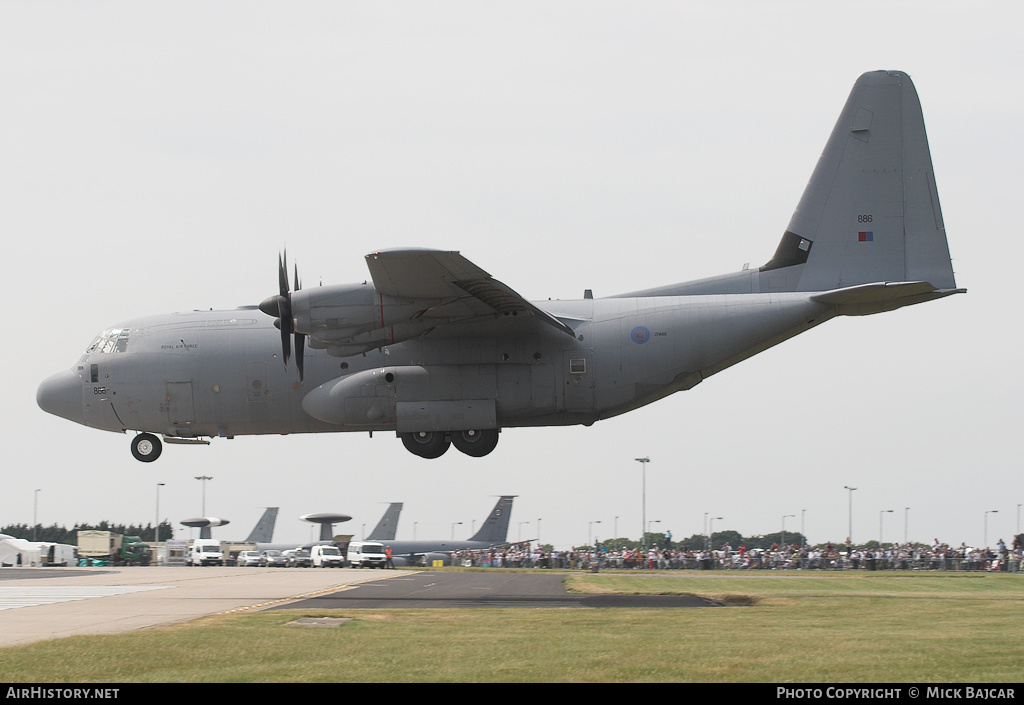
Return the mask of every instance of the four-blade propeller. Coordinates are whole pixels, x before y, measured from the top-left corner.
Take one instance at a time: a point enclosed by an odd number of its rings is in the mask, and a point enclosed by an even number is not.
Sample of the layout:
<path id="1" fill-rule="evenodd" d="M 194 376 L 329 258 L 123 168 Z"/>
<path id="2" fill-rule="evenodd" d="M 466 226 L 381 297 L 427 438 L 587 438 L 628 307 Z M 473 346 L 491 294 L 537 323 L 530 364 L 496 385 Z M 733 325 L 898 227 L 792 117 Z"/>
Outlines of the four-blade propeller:
<path id="1" fill-rule="evenodd" d="M 303 380 L 303 359 L 305 335 L 295 331 L 294 320 L 292 315 L 291 292 L 287 268 L 287 257 L 286 252 L 279 256 L 279 294 L 264 300 L 258 308 L 267 315 L 276 316 L 275 325 L 281 332 L 281 339 L 284 364 L 286 368 L 291 355 L 291 337 L 294 336 L 296 359 L 296 367 L 298 371 L 300 384 Z M 301 287 L 297 266 L 295 266 L 294 276 L 295 284 L 295 291 L 299 291 Z"/>

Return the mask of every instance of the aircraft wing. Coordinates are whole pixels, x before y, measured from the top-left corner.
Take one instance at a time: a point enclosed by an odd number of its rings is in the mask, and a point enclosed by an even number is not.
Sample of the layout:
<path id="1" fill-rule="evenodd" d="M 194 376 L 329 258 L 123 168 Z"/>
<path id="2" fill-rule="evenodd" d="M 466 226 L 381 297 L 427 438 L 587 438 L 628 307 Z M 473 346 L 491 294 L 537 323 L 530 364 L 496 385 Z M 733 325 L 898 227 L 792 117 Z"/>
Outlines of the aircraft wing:
<path id="1" fill-rule="evenodd" d="M 573 329 L 558 319 L 530 303 L 512 289 L 455 251 L 419 249 L 401 249 L 375 252 L 365 256 L 376 291 L 382 295 L 412 300 L 422 300 L 430 304 L 421 315 L 425 319 L 471 318 L 497 315 L 530 315 L 571 336 L 575 336 Z"/>

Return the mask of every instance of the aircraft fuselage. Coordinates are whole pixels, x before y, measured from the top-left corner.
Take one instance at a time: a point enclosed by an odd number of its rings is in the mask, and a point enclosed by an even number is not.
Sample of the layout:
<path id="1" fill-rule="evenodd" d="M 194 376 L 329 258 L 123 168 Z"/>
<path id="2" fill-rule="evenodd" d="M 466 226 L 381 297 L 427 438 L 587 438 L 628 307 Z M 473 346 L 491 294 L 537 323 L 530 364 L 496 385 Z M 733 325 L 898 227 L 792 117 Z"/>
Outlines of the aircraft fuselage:
<path id="1" fill-rule="evenodd" d="M 187 312 L 133 321 L 110 329 L 122 337 L 123 352 L 110 345 L 89 351 L 72 370 L 43 384 L 63 384 L 64 394 L 73 394 L 72 384 L 81 390 L 81 418 L 61 413 L 88 426 L 113 431 L 137 430 L 183 438 L 341 431 L 432 431 L 450 428 L 496 428 L 524 426 L 586 424 L 628 411 L 694 385 L 706 377 L 833 316 L 832 307 L 814 303 L 805 293 L 596 299 L 536 303 L 555 316 L 574 322 L 575 339 L 527 317 L 473 324 L 473 335 L 466 335 L 457 325 L 374 351 L 340 359 L 315 349 L 305 353 L 305 378 L 301 385 L 294 367 L 283 365 L 279 331 L 256 309 Z"/>

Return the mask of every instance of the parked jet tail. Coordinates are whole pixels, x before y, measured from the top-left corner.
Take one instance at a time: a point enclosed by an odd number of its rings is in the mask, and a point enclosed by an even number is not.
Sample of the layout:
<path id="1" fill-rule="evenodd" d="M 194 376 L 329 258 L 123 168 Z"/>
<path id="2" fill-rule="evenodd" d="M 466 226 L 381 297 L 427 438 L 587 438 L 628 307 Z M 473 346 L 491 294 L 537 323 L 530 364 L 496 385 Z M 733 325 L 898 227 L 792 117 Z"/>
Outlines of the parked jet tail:
<path id="1" fill-rule="evenodd" d="M 964 291 L 956 288 L 920 102 L 908 74 L 895 71 L 876 71 L 863 74 L 856 83 L 773 257 L 762 268 L 628 294 L 636 296 L 769 293 L 778 292 L 829 292 L 815 300 L 836 305 L 840 314 L 872 313 Z"/>
<path id="2" fill-rule="evenodd" d="M 497 503 L 477 533 L 471 537 L 469 541 L 478 541 L 499 544 L 506 542 L 513 500 L 515 496 L 501 496 Z"/>
<path id="3" fill-rule="evenodd" d="M 396 536 L 398 520 L 404 505 L 400 503 L 390 503 L 387 509 L 379 522 L 367 538 L 367 540 L 386 541 L 393 541 Z"/>
<path id="4" fill-rule="evenodd" d="M 263 514 L 249 535 L 245 540 L 246 543 L 271 543 L 276 522 L 276 518 L 278 513 L 278 507 L 268 507 Z"/>

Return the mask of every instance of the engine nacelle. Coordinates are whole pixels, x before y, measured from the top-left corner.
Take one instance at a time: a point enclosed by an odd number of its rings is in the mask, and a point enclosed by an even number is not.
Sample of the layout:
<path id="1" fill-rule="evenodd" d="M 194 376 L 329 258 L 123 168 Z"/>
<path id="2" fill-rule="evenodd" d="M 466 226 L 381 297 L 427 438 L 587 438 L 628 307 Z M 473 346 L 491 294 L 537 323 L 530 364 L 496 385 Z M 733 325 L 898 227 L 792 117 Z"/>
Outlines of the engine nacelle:
<path id="1" fill-rule="evenodd" d="M 310 346 L 317 349 L 326 349 L 329 354 L 342 357 L 357 354 L 417 337 L 437 325 L 436 321 L 422 321 L 418 319 L 429 305 L 423 301 L 415 301 L 380 295 L 370 283 L 364 283 L 303 289 L 291 293 L 291 310 L 296 332 L 310 336 Z"/>

